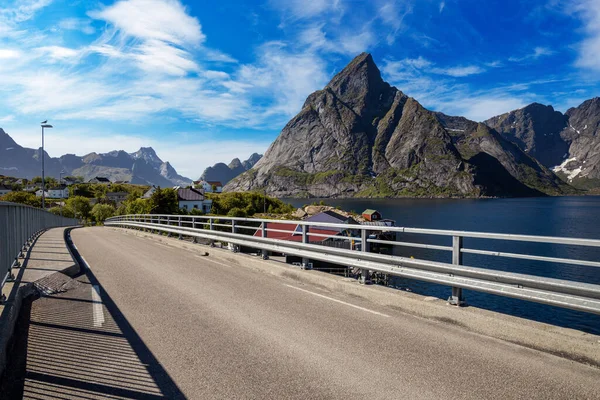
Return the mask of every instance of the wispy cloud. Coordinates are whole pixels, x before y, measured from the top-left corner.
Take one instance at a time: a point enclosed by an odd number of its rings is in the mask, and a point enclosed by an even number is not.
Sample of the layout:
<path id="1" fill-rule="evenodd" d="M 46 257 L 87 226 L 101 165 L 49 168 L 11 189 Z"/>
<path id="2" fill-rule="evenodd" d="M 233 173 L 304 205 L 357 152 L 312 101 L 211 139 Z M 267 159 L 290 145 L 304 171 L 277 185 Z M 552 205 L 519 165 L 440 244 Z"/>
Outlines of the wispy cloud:
<path id="1" fill-rule="evenodd" d="M 432 67 L 433 63 L 420 57 L 413 59 L 394 60 L 390 59 L 383 60 L 382 70 L 384 77 L 408 95 L 414 97 L 426 107 L 452 115 L 461 115 L 476 121 L 482 121 L 491 117 L 525 105 L 536 97 L 524 91 L 529 87 L 515 88 L 511 89 L 505 86 L 489 90 L 474 90 L 466 83 L 457 82 L 455 77 L 467 76 L 463 74 L 478 73 L 478 70 L 470 70 L 465 67 L 458 67 L 440 68 L 446 77 L 440 78 Z"/>
<path id="2" fill-rule="evenodd" d="M 600 71 L 600 0 L 575 0 L 575 10 L 582 20 L 584 24 L 584 28 L 586 35 L 585 39 L 578 45 L 578 57 L 576 63 L 577 66 L 596 71 Z"/>
<path id="3" fill-rule="evenodd" d="M 58 27 L 64 30 L 71 30 L 80 31 L 88 35 L 95 34 L 96 30 L 92 25 L 92 19 L 76 18 L 65 18 L 59 22 Z"/>
<path id="4" fill-rule="evenodd" d="M 511 56 L 508 60 L 512 62 L 521 62 L 529 60 L 536 60 L 540 58 L 545 56 L 549 56 L 555 54 L 555 51 L 545 47 L 538 46 L 534 48 L 532 52 L 519 56 Z"/>
<path id="5" fill-rule="evenodd" d="M 487 70 L 478 66 L 473 65 L 469 66 L 460 66 L 444 68 L 432 68 L 431 72 L 438 74 L 451 76 L 454 77 L 464 77 L 483 73 Z"/>

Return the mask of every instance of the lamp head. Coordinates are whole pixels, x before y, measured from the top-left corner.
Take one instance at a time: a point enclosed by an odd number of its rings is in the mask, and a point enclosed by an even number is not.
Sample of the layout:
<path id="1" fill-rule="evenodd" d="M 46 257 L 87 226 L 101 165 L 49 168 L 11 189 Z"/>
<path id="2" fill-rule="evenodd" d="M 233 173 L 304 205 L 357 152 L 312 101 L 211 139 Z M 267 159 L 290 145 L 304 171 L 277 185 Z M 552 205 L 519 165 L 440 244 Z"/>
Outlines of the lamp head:
<path id="1" fill-rule="evenodd" d="M 53 128 L 53 126 L 49 124 L 42 124 L 41 127 L 44 128 Z"/>

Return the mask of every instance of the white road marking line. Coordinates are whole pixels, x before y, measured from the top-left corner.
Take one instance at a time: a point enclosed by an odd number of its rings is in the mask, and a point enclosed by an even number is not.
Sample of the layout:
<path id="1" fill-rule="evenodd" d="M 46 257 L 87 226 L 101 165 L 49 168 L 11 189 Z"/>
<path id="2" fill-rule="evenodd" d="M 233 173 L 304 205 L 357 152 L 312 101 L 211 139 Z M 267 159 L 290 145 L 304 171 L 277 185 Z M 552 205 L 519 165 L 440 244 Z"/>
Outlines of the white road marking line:
<path id="1" fill-rule="evenodd" d="M 310 291 L 294 286 L 286 284 L 285 285 L 285 286 L 304 292 L 311 294 L 315 296 L 319 297 L 342 304 L 361 310 L 367 312 L 377 315 L 385 317 L 390 317 L 389 315 L 385 314 L 372 310 L 362 307 L 349 303 L 317 293 Z"/>
<path id="2" fill-rule="evenodd" d="M 232 268 L 232 265 L 230 265 L 213 260 L 208 258 L 208 256 L 203 256 L 195 255 L 196 259 L 197 258 L 203 259 L 209 262 L 223 266 L 228 268 Z"/>
<path id="3" fill-rule="evenodd" d="M 93 310 L 93 317 L 94 327 L 101 327 L 105 321 L 104 317 L 102 301 L 100 295 L 100 287 L 97 285 L 92 285 L 92 290 Z"/>

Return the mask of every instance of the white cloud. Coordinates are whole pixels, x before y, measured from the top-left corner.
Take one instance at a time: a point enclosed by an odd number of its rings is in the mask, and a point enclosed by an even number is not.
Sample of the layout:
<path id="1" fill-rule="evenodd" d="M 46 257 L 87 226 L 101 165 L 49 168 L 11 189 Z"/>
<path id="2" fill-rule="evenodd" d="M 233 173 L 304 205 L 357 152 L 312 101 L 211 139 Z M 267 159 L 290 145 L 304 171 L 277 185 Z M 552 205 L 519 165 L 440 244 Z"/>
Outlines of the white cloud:
<path id="1" fill-rule="evenodd" d="M 21 53 L 19 50 L 11 49 L 0 49 L 0 60 L 13 59 L 15 59 L 21 57 Z"/>
<path id="2" fill-rule="evenodd" d="M 67 18 L 60 21 L 58 25 L 60 29 L 69 30 L 75 30 L 80 31 L 88 35 L 94 34 L 97 30 L 92 26 L 92 22 L 90 19 L 76 18 Z"/>
<path id="3" fill-rule="evenodd" d="M 200 23 L 197 19 L 187 14 L 184 6 L 178 0 L 122 0 L 99 11 L 95 11 L 88 13 L 92 18 L 103 20 L 113 25 L 126 35 L 140 39 L 162 41 L 178 45 L 199 45 L 205 40 L 205 36 L 202 32 Z"/>
<path id="4" fill-rule="evenodd" d="M 457 82 L 451 74 L 444 74 L 450 77 L 444 78 L 430 76 L 434 73 L 430 67 L 432 63 L 420 57 L 416 59 L 392 60 L 384 60 L 382 67 L 383 76 L 406 94 L 415 98 L 426 107 L 436 111 L 440 111 L 450 115 L 460 115 L 476 121 L 482 121 L 496 115 L 521 107 L 535 99 L 534 95 L 522 91 L 529 87 L 514 88 L 504 87 L 486 91 L 479 91 L 473 90 L 466 84 Z"/>
<path id="5" fill-rule="evenodd" d="M 596 71 L 600 71 L 600 0 L 576 0 L 574 6 L 577 13 L 581 18 L 584 24 L 584 29 L 587 37 L 578 45 L 578 57 L 576 63 L 577 66 Z"/>
<path id="6" fill-rule="evenodd" d="M 382 25 L 391 30 L 386 35 L 386 41 L 390 46 L 394 43 L 399 32 L 402 30 L 405 17 L 413 12 L 413 7 L 412 2 L 406 1 L 389 0 L 381 3 L 377 11 L 378 18 Z"/>
<path id="7" fill-rule="evenodd" d="M 17 0 L 7 7 L 0 9 L 0 15 L 7 21 L 13 23 L 17 23 L 29 20 L 34 16 L 37 11 L 51 4 L 54 0 Z"/>
<path id="8" fill-rule="evenodd" d="M 285 17 L 292 19 L 302 19 L 315 17 L 325 13 L 339 12 L 343 12 L 342 1 L 340 0 L 312 0 L 308 1 L 302 0 L 271 0 L 271 4 L 282 11 Z"/>
<path id="9" fill-rule="evenodd" d="M 478 66 L 458 66 L 460 67 L 439 68 L 435 68 L 431 69 L 431 72 L 442 75 L 446 75 L 454 77 L 464 77 L 477 74 L 480 74 L 486 71 L 486 70 Z"/>
<path id="10" fill-rule="evenodd" d="M 532 52 L 521 56 L 513 56 L 509 58 L 509 61 L 514 62 L 520 62 L 528 60 L 536 60 L 544 56 L 554 55 L 556 52 L 546 47 L 539 46 L 534 48 Z"/>
<path id="11" fill-rule="evenodd" d="M 313 53 L 294 53 L 284 44 L 280 42 L 271 42 L 262 46 L 259 52 L 259 59 L 257 63 L 252 65 L 243 65 L 238 72 L 237 81 L 253 88 L 255 93 L 263 92 L 264 94 L 275 98 L 275 105 L 269 108 L 268 114 L 279 113 L 289 116 L 298 112 L 306 98 L 310 93 L 323 87 L 327 83 L 328 77 L 325 62 Z"/>
<path id="12" fill-rule="evenodd" d="M 44 46 L 36 49 L 45 56 L 49 57 L 53 60 L 64 60 L 73 58 L 79 56 L 79 51 L 73 49 L 60 46 Z"/>
<path id="13" fill-rule="evenodd" d="M 439 4 L 439 13 L 442 13 L 445 7 L 445 1 L 441 1 Z"/>

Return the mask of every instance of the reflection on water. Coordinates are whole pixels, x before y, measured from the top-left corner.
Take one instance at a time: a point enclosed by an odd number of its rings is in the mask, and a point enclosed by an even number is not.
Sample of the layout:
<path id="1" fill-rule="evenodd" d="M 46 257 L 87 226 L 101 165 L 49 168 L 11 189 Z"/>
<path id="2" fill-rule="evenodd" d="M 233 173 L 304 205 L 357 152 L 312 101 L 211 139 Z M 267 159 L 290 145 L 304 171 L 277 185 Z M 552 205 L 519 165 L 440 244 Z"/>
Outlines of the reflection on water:
<path id="1" fill-rule="evenodd" d="M 378 209 L 383 217 L 396 220 L 396 225 L 407 227 L 475 231 L 600 239 L 600 197 L 590 196 L 586 197 L 561 197 L 504 199 L 283 199 L 297 207 L 320 200 L 348 211 L 360 212 L 368 208 Z M 594 333 L 600 335 L 600 316 L 466 290 L 465 295 L 469 304 L 479 307 Z M 494 257 L 470 254 L 464 254 L 465 265 L 592 283 L 600 285 L 600 268 Z M 464 238 L 464 247 L 518 253 L 536 254 L 555 257 L 600 261 L 600 248 L 517 242 L 504 242 L 482 239 Z M 449 296 L 450 288 L 439 285 L 393 277 L 392 284 L 397 287 L 407 289 L 417 293 L 445 298 Z M 445 262 L 451 262 L 450 252 L 402 247 L 397 247 L 394 254 Z M 446 245 L 451 245 L 451 238 L 412 234 L 400 234 L 397 240 Z"/>

